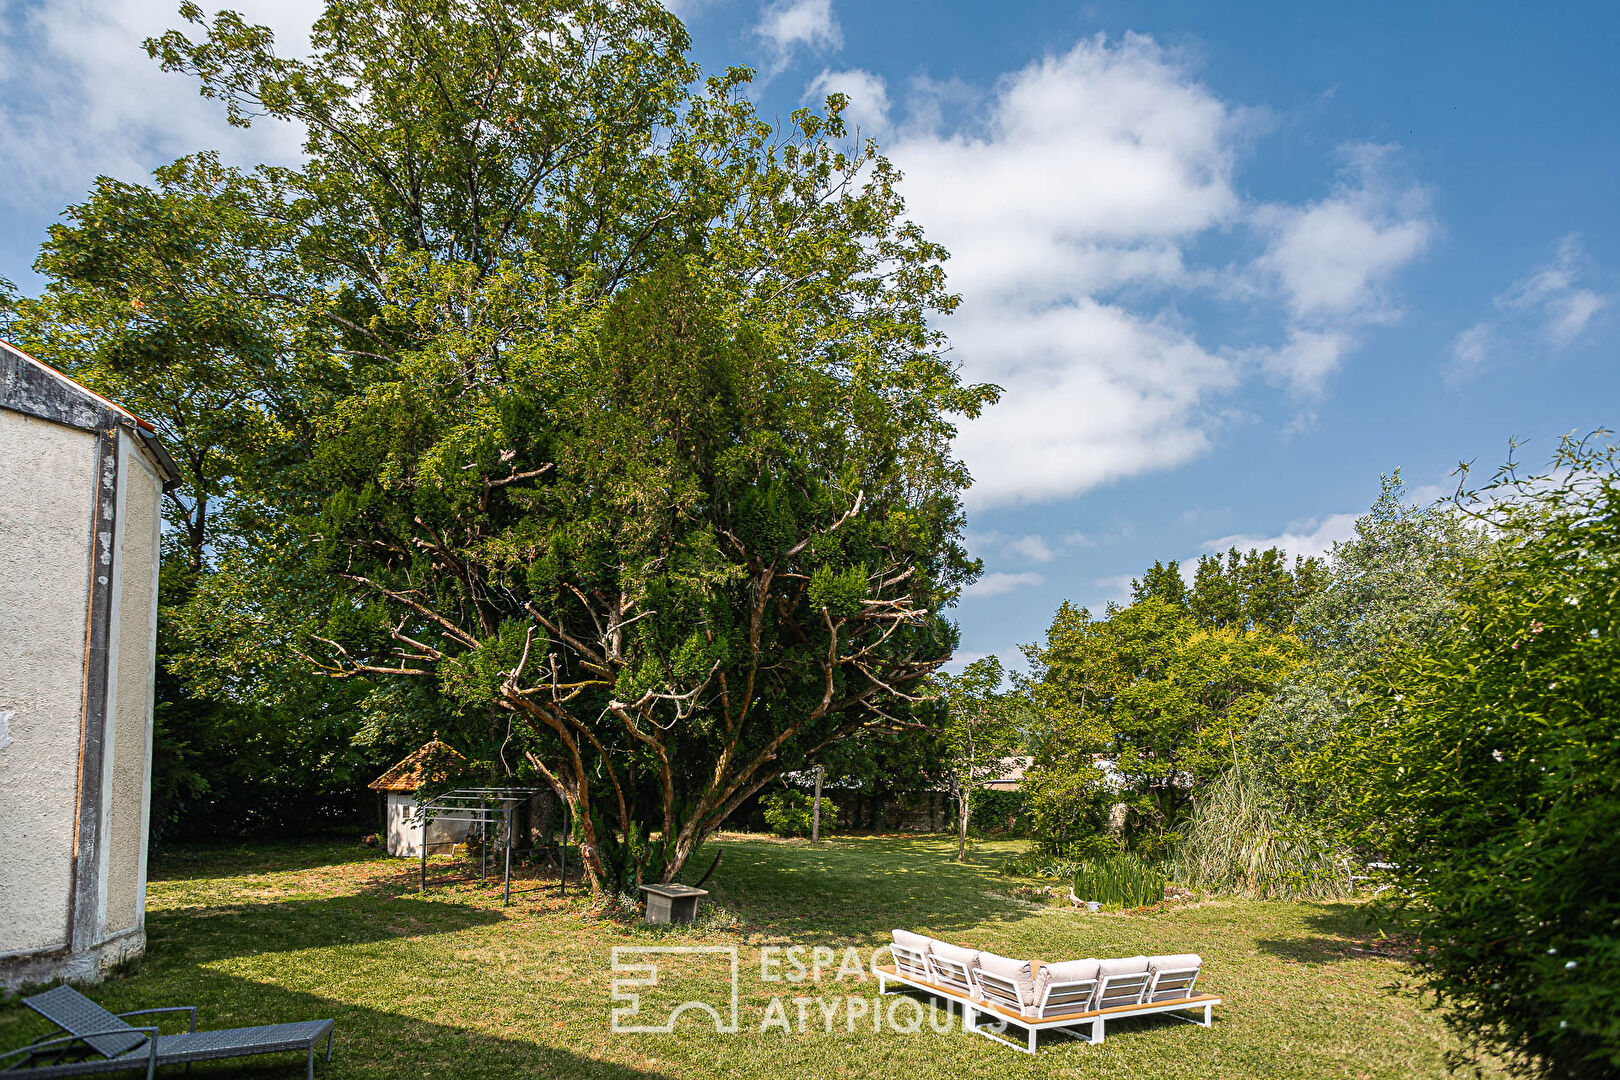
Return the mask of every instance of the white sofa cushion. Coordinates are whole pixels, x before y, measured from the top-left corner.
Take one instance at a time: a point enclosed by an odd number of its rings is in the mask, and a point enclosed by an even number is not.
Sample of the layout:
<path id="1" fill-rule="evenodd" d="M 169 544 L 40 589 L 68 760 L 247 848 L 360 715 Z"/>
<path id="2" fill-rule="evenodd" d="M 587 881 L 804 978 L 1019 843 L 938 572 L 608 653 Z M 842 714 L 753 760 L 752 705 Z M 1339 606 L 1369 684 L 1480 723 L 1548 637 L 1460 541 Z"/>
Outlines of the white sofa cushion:
<path id="1" fill-rule="evenodd" d="M 932 938 L 902 929 L 895 929 L 891 931 L 894 944 L 925 953 L 929 951 L 934 942 Z"/>
<path id="2" fill-rule="evenodd" d="M 1156 973 L 1162 970 L 1180 970 L 1201 967 L 1201 957 L 1197 954 L 1171 954 L 1147 957 L 1147 964 L 1148 970 Z"/>
<path id="3" fill-rule="evenodd" d="M 987 952 L 979 952 L 978 957 L 978 968 L 981 973 L 988 973 L 1013 983 L 1017 988 L 1022 1000 L 1022 1011 L 1031 1012 L 1035 1003 L 1035 982 L 1030 962 L 1010 958 Z M 988 997 L 981 992 L 980 998 Z"/>
<path id="4" fill-rule="evenodd" d="M 1201 957 L 1196 954 L 1172 954 L 1148 957 L 1148 967 L 1156 982 L 1161 972 L 1178 971 L 1201 968 Z M 1176 976 L 1175 980 L 1179 986 L 1162 990 L 1155 987 L 1152 1000 L 1161 1001 L 1186 996 L 1186 976 Z"/>
<path id="5" fill-rule="evenodd" d="M 958 986 L 959 989 L 970 990 L 973 973 L 978 967 L 980 955 L 978 951 L 959 947 L 936 939 L 931 941 L 930 954 L 937 960 L 953 961 L 966 967 L 970 986 Z M 947 980 L 951 986 L 957 984 Z"/>
<path id="6" fill-rule="evenodd" d="M 1130 975 L 1139 974 L 1146 975 L 1148 971 L 1148 959 L 1146 955 L 1139 955 L 1134 957 L 1104 960 L 1099 963 L 1098 976 L 1099 982 L 1091 1005 L 1094 1009 L 1103 1007 L 1104 994 L 1107 977 L 1115 975 Z M 1116 1001 L 1111 1003 L 1106 1007 L 1113 1007 L 1124 1003 Z"/>
<path id="7" fill-rule="evenodd" d="M 1034 1000 L 1038 1005 L 1044 996 L 1048 986 L 1054 983 L 1073 983 L 1096 979 L 1100 965 L 1097 959 L 1083 959 L 1049 964 L 1042 964 L 1036 974 L 1034 988 Z M 1076 1003 L 1075 1008 L 1082 1009 L 1089 1005 L 1089 999 L 1083 1003 Z"/>

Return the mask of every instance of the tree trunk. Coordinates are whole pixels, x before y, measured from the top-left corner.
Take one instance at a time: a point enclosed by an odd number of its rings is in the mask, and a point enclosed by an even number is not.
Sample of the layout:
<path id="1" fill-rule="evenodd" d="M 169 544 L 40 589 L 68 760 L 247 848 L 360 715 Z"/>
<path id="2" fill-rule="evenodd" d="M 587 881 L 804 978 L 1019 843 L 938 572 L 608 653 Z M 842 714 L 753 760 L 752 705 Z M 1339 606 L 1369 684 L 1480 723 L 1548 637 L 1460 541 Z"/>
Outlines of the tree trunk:
<path id="1" fill-rule="evenodd" d="M 970 808 L 970 791 L 965 787 L 959 787 L 957 796 L 958 806 L 958 849 L 956 857 L 957 861 L 966 861 L 967 838 Z"/>

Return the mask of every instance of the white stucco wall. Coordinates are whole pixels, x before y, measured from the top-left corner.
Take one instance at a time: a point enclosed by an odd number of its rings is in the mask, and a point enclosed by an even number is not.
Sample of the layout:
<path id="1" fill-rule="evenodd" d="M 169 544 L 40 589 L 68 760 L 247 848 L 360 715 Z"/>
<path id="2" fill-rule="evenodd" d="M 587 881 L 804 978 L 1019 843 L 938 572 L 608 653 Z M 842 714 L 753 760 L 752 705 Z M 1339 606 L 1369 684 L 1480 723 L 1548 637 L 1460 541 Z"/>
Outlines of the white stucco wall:
<path id="1" fill-rule="evenodd" d="M 88 605 L 89 548 L 95 464 L 95 436 L 8 410 L 0 410 L 0 457 L 8 472 L 3 484 L 13 495 L 0 497 L 0 671 L 0 822 L 4 822 L 6 851 L 0 865 L 0 954 L 38 950 L 67 944 L 78 777 Z"/>
<path id="2" fill-rule="evenodd" d="M 161 481 L 135 440 L 120 432 L 120 504 L 118 509 L 114 593 L 114 644 L 109 659 L 114 698 L 108 703 L 112 727 L 107 743 L 106 799 L 107 829 L 103 933 L 112 934 L 132 929 L 143 921 L 151 725 L 152 721 Z"/>
<path id="3" fill-rule="evenodd" d="M 417 802 L 411 793 L 389 792 L 387 808 L 387 850 L 390 855 L 421 857 L 422 826 L 414 820 Z M 471 823 L 458 820 L 438 820 L 430 823 L 428 832 L 432 855 L 445 855 L 450 853 L 449 846 L 441 846 L 465 841 L 471 831 Z"/>

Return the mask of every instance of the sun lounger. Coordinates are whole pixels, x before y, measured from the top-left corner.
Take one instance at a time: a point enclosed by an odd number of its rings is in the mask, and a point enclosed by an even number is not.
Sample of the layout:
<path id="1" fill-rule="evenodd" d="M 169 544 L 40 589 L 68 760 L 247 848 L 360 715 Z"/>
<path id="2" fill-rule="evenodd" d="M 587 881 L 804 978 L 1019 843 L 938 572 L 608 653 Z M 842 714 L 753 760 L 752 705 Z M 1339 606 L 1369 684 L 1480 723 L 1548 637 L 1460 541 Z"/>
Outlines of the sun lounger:
<path id="1" fill-rule="evenodd" d="M 335 1023 L 332 1019 L 196 1032 L 196 1006 L 175 1006 L 113 1014 L 67 985 L 24 999 L 22 1003 L 69 1034 L 45 1039 L 0 1057 L 0 1077 L 29 1077 L 35 1080 L 109 1072 L 144 1070 L 150 1079 L 158 1066 L 293 1051 L 307 1053 L 308 1077 L 313 1080 L 316 1047 L 325 1038 L 327 1058 L 330 1062 Z M 124 1018 L 165 1012 L 189 1012 L 190 1020 L 188 1033 L 162 1036 L 155 1027 L 130 1027 Z M 73 1055 L 82 1055 L 82 1060 L 64 1060 Z M 6 1066 L 6 1058 L 19 1059 Z"/>
<path id="2" fill-rule="evenodd" d="M 966 950 L 904 931 L 895 931 L 894 966 L 873 965 L 880 993 L 888 993 L 888 983 L 897 982 L 962 1004 L 964 1028 L 1033 1055 L 1040 1030 L 1052 1030 L 1093 1043 L 1103 1042 L 1107 1022 L 1138 1016 L 1202 1009 L 1202 1021 L 1178 1016 L 1206 1027 L 1212 1026 L 1212 1010 L 1222 999 L 1193 991 L 1202 965 L 1199 956 L 1188 954 L 1105 960 L 1092 959 L 1037 965 L 980 951 Z M 941 970 L 954 974 L 966 970 L 971 983 L 965 988 L 941 977 Z M 1023 1043 L 1006 1036 L 1008 1026 L 1019 1026 L 1028 1034 Z M 958 959 L 963 952 L 973 955 L 971 967 Z M 1087 1036 L 1078 1035 L 1075 1029 L 1087 1029 Z"/>

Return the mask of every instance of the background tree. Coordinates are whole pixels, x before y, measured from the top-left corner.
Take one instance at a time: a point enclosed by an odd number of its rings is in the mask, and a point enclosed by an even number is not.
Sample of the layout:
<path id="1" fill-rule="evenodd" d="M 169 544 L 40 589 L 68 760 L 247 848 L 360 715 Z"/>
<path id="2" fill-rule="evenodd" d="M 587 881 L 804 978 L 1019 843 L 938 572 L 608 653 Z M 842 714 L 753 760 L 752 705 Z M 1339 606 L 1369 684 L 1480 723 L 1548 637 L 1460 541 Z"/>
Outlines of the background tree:
<path id="1" fill-rule="evenodd" d="M 945 772 L 956 807 L 958 842 L 956 860 L 966 861 L 969 829 L 974 798 L 984 782 L 999 774 L 1006 759 L 1021 747 L 1023 738 L 1016 724 L 1018 713 L 1014 695 L 1001 689 L 1005 676 L 1000 660 L 994 654 L 971 662 L 959 676 L 936 675 L 943 713 L 943 743 Z"/>
<path id="2" fill-rule="evenodd" d="M 1302 607 L 1325 585 L 1325 564 L 1318 558 L 1296 556 L 1291 567 L 1283 550 L 1274 547 L 1261 552 L 1255 548 L 1241 554 L 1233 547 L 1223 555 L 1200 555 L 1191 587 L 1184 582 L 1178 562 L 1163 564 L 1157 561 L 1141 578 L 1132 580 L 1132 601 L 1153 597 L 1190 613 L 1202 625 L 1215 628 L 1264 628 L 1287 631 L 1299 622 Z"/>
<path id="3" fill-rule="evenodd" d="M 1300 561 L 1291 571 L 1276 550 L 1201 562 L 1200 575 L 1190 589 L 1177 589 L 1178 567 L 1157 565 L 1133 585 L 1137 598 L 1124 608 L 1111 604 L 1102 620 L 1065 603 L 1054 619 L 1044 644 L 1025 648 L 1031 671 L 1027 687 L 1046 720 L 1029 783 L 1037 826 L 1049 836 L 1094 829 L 1108 802 L 1123 802 L 1127 808 L 1126 840 L 1149 855 L 1166 852 L 1201 788 L 1232 765 L 1241 737 L 1275 691 L 1304 659 L 1305 649 L 1293 632 L 1299 599 L 1319 587 L 1322 570 L 1315 561 Z"/>
<path id="4" fill-rule="evenodd" d="M 154 424 L 181 472 L 180 482 L 165 494 L 153 766 L 153 819 L 156 836 L 197 839 L 244 831 L 316 828 L 356 817 L 370 756 L 352 747 L 356 693 L 285 665 L 243 666 L 241 649 L 221 633 L 222 597 L 241 599 L 241 573 L 277 547 L 277 504 L 293 463 L 310 445 L 310 406 L 341 369 L 336 359 L 310 352 L 301 312 L 283 299 L 300 288 L 300 267 L 287 253 L 295 235 L 281 210 L 286 192 L 271 174 L 248 175 L 226 168 L 211 154 L 200 154 L 157 169 L 150 187 L 100 178 L 84 202 L 66 209 L 34 264 L 47 283 L 40 297 L 15 302 L 11 332 L 16 341 Z M 285 589 L 293 589 L 298 568 L 289 566 Z"/>

